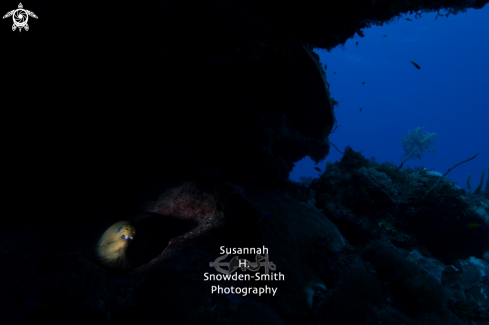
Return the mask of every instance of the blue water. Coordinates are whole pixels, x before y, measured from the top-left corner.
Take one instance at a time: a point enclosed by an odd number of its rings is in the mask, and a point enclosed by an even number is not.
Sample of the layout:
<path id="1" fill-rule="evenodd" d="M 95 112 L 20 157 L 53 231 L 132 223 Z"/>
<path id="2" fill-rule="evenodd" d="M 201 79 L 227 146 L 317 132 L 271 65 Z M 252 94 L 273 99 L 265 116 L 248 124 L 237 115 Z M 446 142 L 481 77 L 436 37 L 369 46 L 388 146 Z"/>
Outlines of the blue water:
<path id="1" fill-rule="evenodd" d="M 445 173 L 450 167 L 479 153 L 477 158 L 455 168 L 446 176 L 466 189 L 467 174 L 471 174 L 472 190 L 479 184 L 481 171 L 489 166 L 489 6 L 478 10 L 470 9 L 465 13 L 435 19 L 436 13 L 423 14 L 421 19 L 409 14 L 385 26 L 374 26 L 365 30 L 363 39 L 357 35 L 329 53 L 325 50 L 315 49 L 323 66 L 327 64 L 326 74 L 332 97 L 340 103 L 335 112 L 339 127 L 330 137 L 330 141 L 342 151 L 348 145 L 368 158 L 375 157 L 378 162 L 391 162 L 399 166 L 403 151 L 399 137 L 418 127 L 424 127 L 424 132 L 437 133 L 436 154 L 425 153 L 422 160 L 411 160 L 404 164 L 404 168 L 422 165 L 426 168 Z M 307 157 L 297 163 L 290 176 L 292 181 L 300 181 L 300 176 L 318 177 L 314 162 Z M 329 156 L 316 166 L 323 170 L 327 160 L 334 162 L 341 159 L 341 154 L 332 147 Z M 410 61 L 416 62 L 422 69 L 417 69 Z"/>

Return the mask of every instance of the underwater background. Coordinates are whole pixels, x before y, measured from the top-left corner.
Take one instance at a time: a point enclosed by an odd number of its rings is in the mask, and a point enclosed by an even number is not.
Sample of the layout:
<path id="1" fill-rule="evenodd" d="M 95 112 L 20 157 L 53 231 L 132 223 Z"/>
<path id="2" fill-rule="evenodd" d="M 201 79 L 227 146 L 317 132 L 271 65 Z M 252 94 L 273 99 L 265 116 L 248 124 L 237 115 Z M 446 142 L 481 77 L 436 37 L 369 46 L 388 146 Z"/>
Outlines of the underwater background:
<path id="1" fill-rule="evenodd" d="M 426 153 L 421 160 L 414 159 L 406 161 L 405 168 L 421 166 L 444 174 L 452 166 L 479 153 L 475 159 L 454 169 L 446 176 L 467 190 L 466 177 L 471 174 L 472 189 L 479 183 L 481 173 L 489 164 L 489 77 L 489 66 L 487 62 L 489 55 L 489 6 L 479 10 L 468 9 L 466 13 L 452 14 L 437 17 L 437 13 L 423 13 L 421 17 L 414 14 L 402 16 L 398 21 L 365 29 L 363 38 L 358 35 L 329 52 L 319 49 L 314 50 L 319 56 L 322 65 L 327 64 L 326 75 L 332 97 L 340 103 L 334 110 L 339 128 L 328 138 L 342 152 L 347 145 L 362 153 L 368 159 L 374 157 L 378 163 L 389 162 L 399 166 L 403 152 L 399 138 L 418 127 L 424 127 L 424 132 L 437 133 L 436 154 Z M 291 180 L 300 181 L 300 176 L 318 178 L 320 173 L 314 167 L 323 171 L 327 160 L 334 162 L 343 157 L 333 146 L 327 158 L 316 166 L 310 158 L 306 157 L 297 163 L 290 175 Z M 417 63 L 421 69 L 417 69 L 410 61 Z"/>
<path id="2" fill-rule="evenodd" d="M 40 18 L 29 19 L 29 30 L 14 30 L 13 17 L 26 17 L 25 13 L 5 18 L 0 33 L 3 51 L 1 128 L 4 196 L 0 245 L 0 324 L 158 324 L 425 325 L 489 325 L 489 182 L 479 177 L 488 165 L 486 96 L 487 56 L 487 8 L 476 11 L 461 8 L 482 8 L 489 0 L 425 1 L 377 0 L 313 1 L 156 0 L 79 3 L 52 0 L 22 4 Z M 225 279 L 222 275 L 258 275 L 271 270 L 280 279 Z M 447 177 L 425 170 L 411 170 L 421 164 L 440 173 L 457 166 Z M 427 14 L 444 7 L 459 14 L 446 16 Z M 14 13 L 21 3 L 9 1 L 2 12 Z M 471 190 L 460 189 L 452 180 L 465 187 L 468 174 L 472 174 Z M 266 248 L 263 253 L 245 254 L 246 248 Z M 308 156 L 317 163 L 304 166 L 297 162 Z M 239 248 L 235 253 L 222 255 L 222 248 Z M 383 27 L 371 27 L 381 20 Z"/>

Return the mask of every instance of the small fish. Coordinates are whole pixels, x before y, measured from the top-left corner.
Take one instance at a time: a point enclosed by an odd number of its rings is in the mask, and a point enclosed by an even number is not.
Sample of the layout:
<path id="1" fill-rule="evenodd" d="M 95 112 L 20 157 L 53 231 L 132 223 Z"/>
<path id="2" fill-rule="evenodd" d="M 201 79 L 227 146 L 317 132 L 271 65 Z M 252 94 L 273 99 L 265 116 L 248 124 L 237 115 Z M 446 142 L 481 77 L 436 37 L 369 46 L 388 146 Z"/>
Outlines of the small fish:
<path id="1" fill-rule="evenodd" d="M 362 110 L 362 108 L 360 108 L 360 113 Z"/>
<path id="2" fill-rule="evenodd" d="M 317 167 L 314 168 L 314 169 L 319 172 L 321 172 L 321 169 Z"/>
<path id="3" fill-rule="evenodd" d="M 325 71 L 327 69 L 327 65 L 325 63 L 324 67 Z"/>
<path id="4" fill-rule="evenodd" d="M 476 229 L 481 226 L 479 223 L 473 222 L 475 223 L 470 223 L 466 225 L 467 228 L 472 229 Z"/>
<path id="5" fill-rule="evenodd" d="M 335 74 L 337 72 L 335 71 L 333 74 Z"/>
<path id="6" fill-rule="evenodd" d="M 383 36 L 384 37 L 388 36 L 387 35 L 387 34 Z"/>
<path id="7" fill-rule="evenodd" d="M 356 45 L 357 47 L 359 42 L 357 40 Z"/>
<path id="8" fill-rule="evenodd" d="M 362 82 L 362 84 L 365 84 L 365 82 Z"/>
<path id="9" fill-rule="evenodd" d="M 416 63 L 412 61 L 410 61 L 417 69 L 421 69 L 419 65 Z"/>
<path id="10" fill-rule="evenodd" d="M 412 19 L 408 18 L 406 18 L 406 20 L 410 21 L 414 21 Z"/>

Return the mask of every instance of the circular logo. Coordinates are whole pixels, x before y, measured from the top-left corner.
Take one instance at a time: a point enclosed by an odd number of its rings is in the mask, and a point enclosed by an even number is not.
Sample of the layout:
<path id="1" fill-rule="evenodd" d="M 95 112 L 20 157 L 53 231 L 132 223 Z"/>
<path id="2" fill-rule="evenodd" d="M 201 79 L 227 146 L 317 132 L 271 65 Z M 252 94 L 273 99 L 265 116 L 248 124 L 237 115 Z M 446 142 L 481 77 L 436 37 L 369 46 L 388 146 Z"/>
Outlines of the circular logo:
<path id="1" fill-rule="evenodd" d="M 16 26 L 21 27 L 25 26 L 27 24 L 28 18 L 27 12 L 23 9 L 16 9 L 13 15 L 13 19 Z"/>

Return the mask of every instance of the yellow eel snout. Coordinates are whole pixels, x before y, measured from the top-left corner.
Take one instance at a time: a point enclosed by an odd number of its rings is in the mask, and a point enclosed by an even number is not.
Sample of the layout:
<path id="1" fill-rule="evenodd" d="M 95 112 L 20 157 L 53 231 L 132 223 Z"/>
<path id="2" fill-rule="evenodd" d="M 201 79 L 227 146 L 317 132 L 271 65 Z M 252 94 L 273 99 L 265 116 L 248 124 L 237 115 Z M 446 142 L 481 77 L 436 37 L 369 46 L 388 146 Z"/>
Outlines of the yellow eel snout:
<path id="1" fill-rule="evenodd" d="M 125 220 L 116 223 L 107 229 L 101 237 L 96 246 L 96 254 L 99 262 L 104 266 L 111 269 L 120 270 L 126 270 L 135 266 L 138 262 L 146 246 L 146 239 L 144 235 L 137 233 L 134 224 L 129 221 Z"/>

